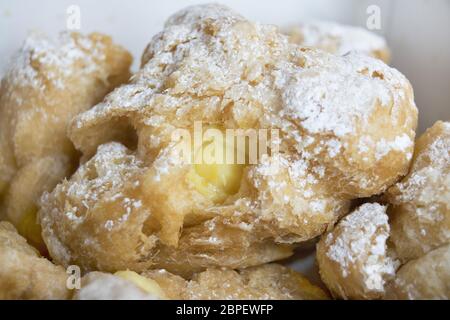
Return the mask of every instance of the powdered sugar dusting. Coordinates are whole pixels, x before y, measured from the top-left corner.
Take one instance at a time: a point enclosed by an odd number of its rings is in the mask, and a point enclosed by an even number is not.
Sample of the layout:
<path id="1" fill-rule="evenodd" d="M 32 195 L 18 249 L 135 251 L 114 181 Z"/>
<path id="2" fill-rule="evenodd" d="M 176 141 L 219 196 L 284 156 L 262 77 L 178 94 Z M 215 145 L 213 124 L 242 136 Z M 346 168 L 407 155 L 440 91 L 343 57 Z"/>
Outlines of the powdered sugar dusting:
<path id="1" fill-rule="evenodd" d="M 63 89 L 65 85 L 65 78 L 71 76 L 74 71 L 86 74 L 94 72 L 99 69 L 98 60 L 105 60 L 103 44 L 99 42 L 94 44 L 92 40 L 87 37 L 79 36 L 79 37 L 67 32 L 62 32 L 54 41 L 41 34 L 37 33 L 31 34 L 26 40 L 23 46 L 13 59 L 13 63 L 6 76 L 18 86 L 30 86 L 44 89 L 49 83 L 58 88 Z M 45 78 L 38 76 L 37 69 L 46 69 Z M 72 67 L 75 63 L 79 63 L 84 67 L 78 68 Z"/>
<path id="2" fill-rule="evenodd" d="M 293 118 L 300 121 L 303 127 L 311 133 L 324 133 L 329 132 L 339 137 L 356 132 L 356 126 L 366 123 L 378 104 L 386 108 L 399 100 L 398 93 L 393 90 L 393 85 L 406 85 L 407 81 L 400 73 L 394 72 L 387 66 L 379 61 L 356 54 L 350 54 L 340 58 L 333 58 L 322 53 L 312 52 L 306 52 L 306 58 L 312 60 L 323 61 L 323 65 L 319 62 L 304 69 L 299 70 L 294 74 L 287 72 L 279 74 L 290 79 L 278 82 L 287 84 L 283 90 L 283 112 Z M 386 82 L 366 75 L 375 72 L 385 74 Z M 327 63 L 330 67 L 324 67 Z"/>
<path id="3" fill-rule="evenodd" d="M 209 113 L 218 114 L 229 104 L 233 104 L 233 114 L 236 121 L 249 115 L 248 107 L 255 105 L 262 107 L 255 115 L 260 114 L 262 121 L 278 126 L 283 130 L 292 131 L 285 122 L 290 121 L 297 123 L 310 134 L 333 134 L 339 138 L 351 134 L 356 134 L 357 126 L 364 127 L 377 107 L 399 109 L 404 100 L 409 83 L 403 75 L 376 59 L 352 53 L 340 58 L 318 50 L 304 50 L 288 42 L 287 38 L 277 32 L 275 27 L 246 21 L 242 16 L 225 7 L 218 5 L 205 5 L 187 8 L 169 18 L 163 31 L 155 35 L 143 54 L 142 67 L 129 84 L 121 87 L 107 97 L 104 102 L 76 118 L 74 125 L 79 130 L 100 119 L 139 112 L 149 114 L 150 119 L 140 119 L 148 126 L 162 127 L 164 122 L 155 123 L 154 112 L 168 114 L 164 117 L 168 122 L 173 113 L 179 120 L 189 115 L 198 104 L 195 100 L 205 98 L 203 117 L 212 117 Z M 342 146 L 338 138 L 329 144 L 329 157 L 335 157 Z M 303 137 L 296 136 L 298 144 Z M 396 116 L 394 111 L 392 117 L 394 121 Z"/>
<path id="4" fill-rule="evenodd" d="M 313 22 L 303 23 L 297 27 L 293 27 L 290 32 L 295 38 L 299 37 L 301 45 L 327 49 L 336 54 L 341 55 L 354 51 L 368 55 L 372 55 L 374 51 L 387 50 L 387 45 L 384 38 L 360 27 L 341 25 L 336 23 L 320 21 L 311 21 Z"/>
<path id="5" fill-rule="evenodd" d="M 389 229 L 388 218 L 385 207 L 375 203 L 369 203 L 361 206 L 341 221 L 337 227 L 340 231 L 337 236 L 334 232 L 328 234 L 324 242 L 328 247 L 326 254 L 332 260 L 338 263 L 343 277 L 347 277 L 350 273 L 354 272 L 354 268 L 361 268 L 360 272 L 367 290 L 383 291 L 385 282 L 384 277 L 387 275 L 393 275 L 395 271 L 394 264 L 387 256 L 386 247 L 386 241 L 389 235 Z"/>
<path id="6" fill-rule="evenodd" d="M 393 141 L 386 141 L 385 139 L 381 139 L 378 143 L 376 147 L 376 155 L 377 160 L 382 158 L 391 151 L 395 151 L 404 152 L 413 146 L 414 143 L 408 135 L 404 134 L 396 137 Z M 411 153 L 407 153 L 406 155 L 409 161 L 413 155 Z"/>
<path id="7" fill-rule="evenodd" d="M 80 202 L 84 210 L 88 210 L 94 207 L 100 200 L 113 202 L 120 201 L 123 209 L 122 215 L 117 221 L 107 220 L 104 225 L 104 228 L 110 231 L 116 225 L 126 221 L 132 210 L 141 206 L 141 201 L 136 199 L 131 199 L 122 194 L 123 185 L 136 176 L 142 171 L 142 163 L 133 156 L 129 154 L 127 148 L 118 143 L 108 143 L 99 147 L 96 155 L 85 164 L 81 165 L 70 181 L 59 184 L 53 192 L 53 194 L 64 193 L 68 199 L 75 199 Z M 81 211 L 79 207 L 76 206 L 72 207 L 66 207 L 64 213 L 67 218 L 73 221 L 74 225 L 81 224 L 86 217 Z M 44 207 L 52 194 L 44 193 L 42 202 Z"/>
<path id="8" fill-rule="evenodd" d="M 226 6 L 218 4 L 206 4 L 199 6 L 189 6 L 173 15 L 165 22 L 165 27 L 169 27 L 175 25 L 185 25 L 194 24 L 199 21 L 209 19 L 223 22 L 228 20 L 229 24 L 238 20 L 244 20 L 244 18 Z"/>
<path id="9" fill-rule="evenodd" d="M 352 53 L 343 57 L 333 55 L 320 50 L 303 48 L 289 42 L 287 37 L 279 33 L 277 27 L 250 22 L 228 9 L 214 5 L 187 8 L 170 18 L 163 31 L 155 35 L 143 54 L 141 68 L 128 84 L 117 89 L 93 109 L 77 117 L 72 128 L 72 139 L 79 149 L 83 149 L 86 136 L 90 137 L 91 149 L 106 140 L 95 137 L 96 128 L 112 127 L 123 119 L 136 129 L 139 139 L 137 155 L 150 154 L 158 156 L 149 165 L 156 181 L 180 164 L 171 144 L 171 131 L 177 128 L 192 128 L 194 121 L 224 125 L 228 128 L 275 128 L 281 131 L 277 144 L 282 152 L 279 160 L 271 153 L 272 159 L 262 159 L 257 165 L 249 165 L 246 178 L 256 193 L 247 196 L 263 208 L 257 210 L 249 209 L 256 224 L 264 220 L 272 228 L 284 228 L 303 236 L 308 233 L 301 228 L 314 230 L 305 237 L 315 237 L 347 210 L 347 200 L 358 192 L 350 190 L 345 198 L 332 193 L 334 181 L 326 182 L 327 170 L 349 185 L 354 181 L 344 175 L 356 176 L 354 185 L 374 181 L 379 184 L 366 193 L 381 191 L 384 181 L 378 182 L 373 173 L 379 164 L 374 161 L 369 168 L 352 164 L 340 171 L 344 153 L 360 135 L 363 127 L 376 131 L 378 124 L 370 119 L 379 108 L 387 115 L 386 119 L 393 127 L 402 109 L 414 108 L 413 101 L 405 99 L 410 96 L 410 85 L 403 75 L 378 60 Z M 398 125 L 400 133 L 410 130 L 408 125 Z"/>
<path id="10" fill-rule="evenodd" d="M 449 185 L 447 181 L 450 181 L 450 122 L 437 122 L 434 126 L 425 133 L 425 135 L 429 134 L 433 135 L 428 144 L 416 154 L 416 158 L 412 167 L 410 175 L 403 181 L 399 182 L 396 186 L 400 192 L 396 197 L 395 202 L 409 202 L 419 200 L 423 203 L 432 202 L 436 204 L 439 202 L 447 204 L 448 209 L 450 206 Z M 435 211 L 428 208 L 417 208 L 419 214 L 422 210 L 426 210 L 422 213 L 426 216 L 431 215 Z M 438 186 L 441 190 L 435 190 Z M 437 206 L 435 210 L 439 211 Z"/>

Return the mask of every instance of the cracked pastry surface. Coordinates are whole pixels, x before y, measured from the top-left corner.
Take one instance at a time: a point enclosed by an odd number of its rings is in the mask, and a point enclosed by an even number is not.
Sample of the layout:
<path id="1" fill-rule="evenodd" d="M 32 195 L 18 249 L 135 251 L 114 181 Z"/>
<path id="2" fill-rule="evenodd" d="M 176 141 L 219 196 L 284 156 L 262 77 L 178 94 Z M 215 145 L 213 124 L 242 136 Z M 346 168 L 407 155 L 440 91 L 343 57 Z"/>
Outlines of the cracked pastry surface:
<path id="1" fill-rule="evenodd" d="M 397 273 L 395 279 L 386 287 L 386 299 L 417 300 L 439 299 L 446 300 L 450 299 L 450 244 L 445 245 L 433 250 L 416 259 L 411 260 L 401 267 Z"/>
<path id="2" fill-rule="evenodd" d="M 366 204 L 340 221 L 328 235 L 324 235 L 317 246 L 317 257 L 322 278 L 336 297 L 357 299 L 374 298 L 401 299 L 448 299 L 450 295 L 449 276 L 450 272 L 449 255 L 449 170 L 450 132 L 448 123 L 438 121 L 417 140 L 413 162 L 408 175 L 388 190 L 384 197 L 388 202 L 388 215 L 385 207 L 377 204 Z M 379 280 L 377 286 L 369 285 L 367 273 L 371 274 Z M 366 213 L 357 212 L 366 207 Z M 347 220 L 355 220 L 350 225 Z M 359 220 L 353 219 L 359 215 Z M 383 261 L 388 264 L 378 264 Z"/>
<path id="3" fill-rule="evenodd" d="M 46 259 L 40 256 L 36 249 L 31 246 L 27 243 L 26 239 L 19 235 L 13 225 L 8 222 L 2 221 L 0 224 L 0 299 L 66 299 L 70 296 L 66 286 L 67 275 L 63 267 L 54 265 Z"/>
<path id="4" fill-rule="evenodd" d="M 332 22 L 318 21 L 312 21 L 293 26 L 284 30 L 285 34 L 289 36 L 291 42 L 304 46 L 308 46 L 318 48 L 331 53 L 339 55 L 344 55 L 350 52 L 356 52 L 370 56 L 381 60 L 388 64 L 390 60 L 390 51 L 384 38 L 363 28 L 354 26 L 344 25 Z"/>
<path id="5" fill-rule="evenodd" d="M 76 167 L 79 155 L 66 133 L 67 125 L 73 116 L 88 109 L 103 98 L 105 94 L 128 79 L 131 56 L 125 49 L 113 43 L 110 37 L 95 33 L 85 36 L 78 33 L 61 33 L 56 39 L 52 40 L 40 34 L 35 34 L 29 37 L 13 60 L 1 83 L 0 94 L 0 194 L 2 198 L 1 209 L 3 217 L 9 220 L 36 246 L 43 250 L 39 226 L 36 222 L 37 201 L 43 192 L 50 190 L 64 177 L 69 175 Z"/>
<path id="6" fill-rule="evenodd" d="M 236 271 L 232 270 L 210 269 L 204 272 L 195 275 L 193 279 L 189 281 L 183 294 L 183 298 L 191 300 L 206 299 L 267 299 L 296 300 L 307 300 L 312 299 L 317 300 L 328 299 L 327 294 L 320 288 L 312 284 L 305 278 L 298 273 L 280 265 L 274 264 L 269 264 Z M 223 285 L 225 279 L 226 286 Z"/>
<path id="7" fill-rule="evenodd" d="M 412 154 L 417 115 L 411 86 L 403 75 L 378 60 L 355 54 L 339 57 L 315 49 L 303 48 L 291 43 L 273 27 L 250 22 L 227 8 L 215 4 L 184 9 L 168 20 L 163 31 L 154 37 L 142 56 L 142 67 L 129 83 L 116 89 L 99 104 L 76 117 L 70 126 L 69 135 L 86 162 L 71 179 L 62 183 L 44 197 L 45 204 L 39 214 L 45 240 L 54 259 L 62 264 L 76 263 L 88 270 L 95 268 L 108 271 L 128 269 L 142 271 L 149 267 L 164 268 L 179 274 L 187 274 L 215 266 L 242 268 L 272 261 L 291 255 L 291 243 L 308 240 L 322 233 L 346 213 L 352 199 L 380 193 L 406 173 Z M 195 121 L 221 129 L 278 129 L 280 137 L 275 141 L 280 152 L 263 155 L 257 164 L 246 164 L 240 169 L 233 166 L 198 168 L 181 158 L 179 148 L 180 141 L 172 139 L 177 128 L 193 131 Z M 119 137 L 134 131 L 137 137 L 136 150 L 126 151 L 120 147 L 102 144 L 113 140 L 132 145 Z M 116 153 L 122 166 L 105 163 L 100 170 L 89 170 L 99 158 L 114 158 Z M 86 238 L 82 251 L 76 237 Z M 225 179 L 225 183 L 217 183 L 219 175 Z M 97 179 L 109 181 L 96 186 Z"/>
<path id="8" fill-rule="evenodd" d="M 254 300 L 265 299 L 287 299 L 291 300 L 328 299 L 327 294 L 320 288 L 311 284 L 308 280 L 296 272 L 277 264 L 269 264 L 236 271 L 223 268 L 213 268 L 193 275 L 190 280 L 186 280 L 179 276 L 170 273 L 163 269 L 147 271 L 140 275 L 131 271 L 120 271 L 113 275 L 97 272 L 91 272 L 84 277 L 82 288 L 74 295 L 76 299 L 84 298 L 103 299 L 107 298 L 118 299 L 129 299 L 136 296 L 140 299 L 165 299 L 188 300 L 221 300 L 244 299 Z"/>
<path id="9" fill-rule="evenodd" d="M 391 204 L 389 211 L 391 222 L 391 240 L 400 259 L 406 261 L 419 257 L 435 248 L 450 242 L 450 122 L 438 121 L 417 140 L 413 163 L 408 175 L 388 190 L 386 197 Z"/>
<path id="10" fill-rule="evenodd" d="M 43 237 L 52 256 L 58 263 L 66 266 L 73 263 L 77 264 L 84 270 L 102 270 L 114 272 L 118 270 L 129 269 L 141 271 L 153 267 L 165 267 L 183 275 L 214 262 L 223 266 L 236 267 L 242 264 L 256 264 L 262 260 L 274 260 L 290 254 L 290 247 L 257 241 L 254 235 L 238 227 L 228 226 L 214 218 L 184 229 L 177 248 L 173 248 L 158 241 L 158 234 L 155 230 L 155 222 L 151 218 L 151 207 L 146 203 L 152 199 L 147 199 L 142 191 L 144 184 L 139 180 L 145 172 L 142 161 L 138 160 L 132 152 L 119 143 L 108 143 L 100 146 L 96 155 L 80 167 L 70 179 L 62 182 L 51 192 L 43 195 L 40 219 L 43 230 Z M 222 237 L 227 241 L 219 241 Z"/>
<path id="11" fill-rule="evenodd" d="M 354 211 L 342 219 L 331 232 L 323 235 L 317 246 L 317 257 L 321 278 L 335 297 L 347 299 L 377 299 L 384 296 L 386 282 L 395 277 L 396 263 L 388 254 L 387 241 L 390 229 L 386 212 L 386 207 L 376 203 L 368 203 L 362 205 Z"/>

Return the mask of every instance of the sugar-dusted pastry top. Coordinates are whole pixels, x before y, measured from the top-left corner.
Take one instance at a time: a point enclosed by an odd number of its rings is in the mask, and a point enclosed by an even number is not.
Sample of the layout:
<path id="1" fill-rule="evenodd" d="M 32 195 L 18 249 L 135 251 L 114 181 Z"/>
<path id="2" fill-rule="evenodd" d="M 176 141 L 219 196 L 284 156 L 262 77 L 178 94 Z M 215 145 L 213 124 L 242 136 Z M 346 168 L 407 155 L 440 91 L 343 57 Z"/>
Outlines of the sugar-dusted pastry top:
<path id="1" fill-rule="evenodd" d="M 449 255 L 450 213 L 449 207 L 450 131 L 449 123 L 438 121 L 417 140 L 412 164 L 409 173 L 399 182 L 390 188 L 383 198 L 387 202 L 388 214 L 385 207 L 377 204 L 365 204 L 344 218 L 327 234 L 323 235 L 317 247 L 317 258 L 322 278 L 334 295 L 340 298 L 362 299 L 371 298 L 404 299 L 448 299 L 450 295 L 449 277 L 450 273 Z"/>
<path id="2" fill-rule="evenodd" d="M 44 197 L 44 207 L 39 214 L 45 240 L 54 259 L 63 264 L 76 263 L 88 270 L 97 269 L 111 271 L 127 269 L 142 271 L 150 266 L 185 275 L 212 267 L 244 268 L 280 259 L 291 254 L 291 244 L 311 239 L 321 234 L 347 212 L 352 199 L 381 193 L 406 173 L 412 154 L 417 115 L 411 85 L 402 74 L 376 59 L 356 54 L 341 57 L 293 44 L 274 27 L 251 22 L 219 4 L 186 8 L 170 18 L 161 32 L 155 35 L 142 56 L 142 67 L 127 84 L 119 87 L 93 108 L 74 118 L 68 133 L 76 147 L 83 152 L 83 164 L 72 178 L 62 183 Z M 172 137 L 178 128 L 193 132 L 196 120 L 219 131 L 227 129 L 274 129 L 279 133 L 274 147 L 256 163 L 208 165 L 203 163 L 194 165 L 180 156 L 180 141 Z M 116 144 L 104 144 L 111 141 L 118 141 L 129 146 L 128 150 Z M 77 238 L 90 240 L 81 242 Z"/>
<path id="3" fill-rule="evenodd" d="M 39 34 L 34 34 L 27 38 L 20 50 L 12 60 L 9 68 L 1 82 L 0 93 L 0 194 L 2 198 L 0 208 L 5 218 L 11 221 L 24 236 L 43 251 L 45 248 L 39 235 L 40 231 L 35 221 L 39 198 L 44 191 L 48 191 L 77 168 L 79 155 L 66 133 L 68 123 L 77 114 L 88 109 L 101 100 L 111 90 L 128 79 L 131 56 L 125 49 L 113 43 L 110 37 L 95 33 L 87 35 L 64 32 L 53 40 Z"/>
<path id="4" fill-rule="evenodd" d="M 368 203 L 361 206 L 341 220 L 331 232 L 324 234 L 317 246 L 317 260 L 319 265 L 321 277 L 334 296 L 347 299 L 373 299 L 383 297 L 386 281 L 394 276 L 396 268 L 395 261 L 387 255 L 387 240 L 390 230 L 385 206 L 374 203 Z"/>
<path id="5" fill-rule="evenodd" d="M 2 149 L 1 176 L 2 183 L 7 183 L 16 170 L 33 159 L 56 153 L 64 152 L 70 155 L 75 152 L 66 135 L 66 126 L 73 116 L 89 108 L 103 98 L 106 93 L 129 77 L 129 67 L 131 63 L 131 56 L 125 49 L 113 43 L 110 37 L 96 33 L 85 36 L 78 33 L 61 32 L 54 40 L 40 34 L 33 34 L 27 38 L 20 50 L 12 60 L 10 67 L 2 79 L 0 104 L 2 115 Z"/>
<path id="6" fill-rule="evenodd" d="M 389 211 L 392 229 L 391 240 L 400 258 L 404 261 L 419 257 L 431 250 L 450 242 L 450 122 L 438 121 L 417 140 L 413 162 L 410 171 L 406 177 L 389 189 L 386 195 L 387 200 L 392 204 Z"/>
<path id="7" fill-rule="evenodd" d="M 229 128 L 277 128 L 281 130 L 281 150 L 304 161 L 324 156 L 325 160 L 317 165 L 328 166 L 346 181 L 353 192 L 364 196 L 371 192 L 380 190 L 387 180 L 392 181 L 392 170 L 404 172 L 412 152 L 417 113 L 410 84 L 402 74 L 377 60 L 355 54 L 339 58 L 317 50 L 304 48 L 288 43 L 287 38 L 278 33 L 275 27 L 250 22 L 220 6 L 209 5 L 185 9 L 168 20 L 165 29 L 154 37 L 143 54 L 142 67 L 129 84 L 118 88 L 100 104 L 76 118 L 71 128 L 71 136 L 76 146 L 86 153 L 95 153 L 96 146 L 108 137 L 89 134 L 90 130 L 98 131 L 100 127 L 107 126 L 114 135 L 113 125 L 122 117 L 131 123 L 142 137 L 138 151 L 149 156 L 149 162 L 169 141 L 174 128 L 192 127 L 195 120 L 222 124 Z M 353 180 L 344 170 L 365 165 L 367 172 L 352 172 Z M 383 167 L 387 155 L 392 157 L 391 166 Z M 389 130 L 377 130 L 383 125 L 388 125 Z"/>
<path id="8" fill-rule="evenodd" d="M 356 52 L 377 58 L 387 63 L 390 61 L 390 51 L 384 38 L 361 27 L 340 24 L 331 22 L 319 21 L 311 21 L 287 28 L 283 31 L 289 36 L 291 41 L 300 45 L 318 48 L 337 55 L 344 55 L 350 52 Z"/>

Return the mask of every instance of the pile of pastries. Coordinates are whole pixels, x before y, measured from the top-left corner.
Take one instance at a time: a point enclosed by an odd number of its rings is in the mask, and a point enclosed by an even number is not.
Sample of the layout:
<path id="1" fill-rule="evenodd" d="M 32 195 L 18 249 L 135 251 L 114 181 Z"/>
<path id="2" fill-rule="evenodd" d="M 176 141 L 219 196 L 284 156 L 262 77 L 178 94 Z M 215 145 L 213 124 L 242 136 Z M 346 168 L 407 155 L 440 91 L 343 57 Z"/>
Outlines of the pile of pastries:
<path id="1" fill-rule="evenodd" d="M 384 40 L 362 29 L 326 23 L 311 23 L 283 29 L 250 21 L 226 7 L 217 4 L 188 7 L 169 17 L 162 31 L 154 36 L 142 54 L 140 70 L 130 74 L 131 55 L 108 36 L 96 33 L 88 35 L 64 32 L 55 40 L 36 34 L 27 39 L 0 84 L 0 299 L 448 299 L 450 295 L 450 123 L 439 121 L 416 140 L 418 114 L 411 84 L 399 71 L 388 66 L 390 52 Z M 218 130 L 277 129 L 276 150 L 263 155 L 256 163 L 207 164 L 184 161 L 180 149 L 181 141 L 172 138 L 178 128 L 193 132 L 196 121 Z M 317 263 L 323 284 L 312 283 L 304 276 L 281 264 L 301 246 L 317 242 Z M 68 270 L 79 270 L 79 285 L 70 285 L 74 275 Z"/>

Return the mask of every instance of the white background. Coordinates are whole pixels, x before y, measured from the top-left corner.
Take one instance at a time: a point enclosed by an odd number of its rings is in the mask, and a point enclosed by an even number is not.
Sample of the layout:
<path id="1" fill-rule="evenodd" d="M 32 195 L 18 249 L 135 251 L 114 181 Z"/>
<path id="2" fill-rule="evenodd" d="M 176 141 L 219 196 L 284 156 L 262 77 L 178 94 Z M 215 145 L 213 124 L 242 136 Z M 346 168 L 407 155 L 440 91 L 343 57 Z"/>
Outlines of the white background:
<path id="1" fill-rule="evenodd" d="M 420 113 L 420 131 L 432 125 L 437 119 L 450 120 L 450 0 L 255 0 L 220 0 L 252 20 L 281 25 L 292 24 L 305 19 L 329 19 L 345 23 L 365 26 L 367 18 L 366 10 L 368 5 L 375 4 L 381 8 L 382 26 L 380 33 L 386 37 L 393 52 L 393 65 L 405 74 L 413 84 Z M 182 0 L 54 0 L 0 0 L 0 70 L 4 70 L 12 54 L 18 49 L 29 31 L 38 30 L 53 34 L 66 28 L 67 9 L 71 4 L 79 5 L 81 12 L 81 32 L 97 31 L 107 33 L 133 53 L 136 67 L 142 51 L 153 35 L 161 30 L 164 20 L 175 11 L 188 5 L 208 1 Z"/>

